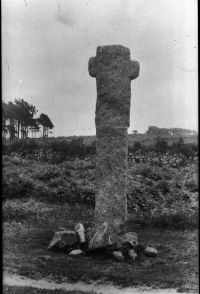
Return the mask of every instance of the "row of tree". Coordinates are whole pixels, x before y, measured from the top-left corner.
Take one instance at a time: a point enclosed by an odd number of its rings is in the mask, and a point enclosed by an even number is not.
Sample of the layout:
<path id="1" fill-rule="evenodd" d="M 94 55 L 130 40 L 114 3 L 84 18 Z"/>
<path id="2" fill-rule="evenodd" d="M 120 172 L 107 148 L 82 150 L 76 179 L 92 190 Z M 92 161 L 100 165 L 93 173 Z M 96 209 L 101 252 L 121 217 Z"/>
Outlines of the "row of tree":
<path id="1" fill-rule="evenodd" d="M 9 137 L 9 142 L 14 142 L 17 140 L 27 140 L 30 133 L 32 133 L 32 138 L 36 138 L 36 133 L 38 133 L 42 127 L 43 140 L 48 140 L 48 135 L 50 131 L 54 126 L 47 114 L 41 113 L 39 117 L 35 119 L 35 116 L 38 111 L 35 106 L 22 99 L 15 99 L 14 102 L 7 102 L 9 103 L 2 102 L 2 134 L 3 138 Z"/>
<path id="2" fill-rule="evenodd" d="M 160 128 L 156 126 L 149 126 L 148 130 L 146 132 L 147 134 L 158 135 L 165 135 L 180 136 L 198 135 L 197 131 L 187 129 L 179 128 Z"/>
<path id="3" fill-rule="evenodd" d="M 183 136 L 197 135 L 198 133 L 197 131 L 188 129 L 178 128 L 160 128 L 156 126 L 149 126 L 147 131 L 145 132 L 146 134 L 155 135 L 160 136 L 158 135 L 165 136 L 163 135 L 180 136 L 178 137 Z M 137 130 L 133 130 L 132 133 L 132 134 L 136 135 L 139 134 Z"/>

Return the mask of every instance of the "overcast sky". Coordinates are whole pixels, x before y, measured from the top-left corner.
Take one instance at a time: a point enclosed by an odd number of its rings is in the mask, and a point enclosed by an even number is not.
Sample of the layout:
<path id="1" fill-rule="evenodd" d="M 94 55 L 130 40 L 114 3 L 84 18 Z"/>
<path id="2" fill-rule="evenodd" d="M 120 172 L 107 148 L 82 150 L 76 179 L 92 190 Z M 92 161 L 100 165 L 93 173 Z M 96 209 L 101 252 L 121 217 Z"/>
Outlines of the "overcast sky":
<path id="1" fill-rule="evenodd" d="M 2 84 L 3 100 L 7 102 L 19 97 L 35 105 L 40 112 L 47 113 L 55 126 L 53 136 L 86 135 L 95 135 L 95 127 L 96 81 L 88 73 L 88 58 L 96 55 L 96 47 L 100 45 L 120 44 L 130 48 L 132 59 L 139 61 L 140 65 L 140 76 L 131 82 L 132 97 L 131 102 L 131 121 L 129 132 L 136 128 L 140 133 L 146 131 L 149 125 L 155 125 L 159 127 L 179 127 L 197 130 L 197 4 L 197 0 L 2 0 L 2 67 L 3 79 Z"/>

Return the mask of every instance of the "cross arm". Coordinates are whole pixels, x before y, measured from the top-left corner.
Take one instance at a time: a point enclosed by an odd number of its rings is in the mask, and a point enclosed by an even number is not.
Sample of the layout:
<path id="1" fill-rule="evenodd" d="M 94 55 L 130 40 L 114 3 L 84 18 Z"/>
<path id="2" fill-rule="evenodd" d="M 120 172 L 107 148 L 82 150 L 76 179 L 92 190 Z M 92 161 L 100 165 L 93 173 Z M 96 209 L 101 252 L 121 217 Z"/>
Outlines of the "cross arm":
<path id="1" fill-rule="evenodd" d="M 131 60 L 129 66 L 128 77 L 129 75 L 130 80 L 136 79 L 139 75 L 140 66 L 139 63 L 140 62 L 134 61 Z"/>
<path id="2" fill-rule="evenodd" d="M 89 57 L 88 69 L 90 76 L 95 77 L 96 77 L 97 70 L 97 66 L 96 57 L 91 57 L 90 59 Z"/>

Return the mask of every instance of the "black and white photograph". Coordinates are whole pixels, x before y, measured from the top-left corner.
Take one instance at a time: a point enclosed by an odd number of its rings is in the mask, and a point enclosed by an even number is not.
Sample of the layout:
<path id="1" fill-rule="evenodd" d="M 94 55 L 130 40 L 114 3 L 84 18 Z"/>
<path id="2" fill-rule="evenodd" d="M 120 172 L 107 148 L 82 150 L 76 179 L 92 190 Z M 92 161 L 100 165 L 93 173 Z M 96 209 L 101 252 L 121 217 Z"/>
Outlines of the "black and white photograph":
<path id="1" fill-rule="evenodd" d="M 198 138 L 198 28 L 198 0 L 1 0 L 2 47 L 2 222 L 3 294 L 158 294 L 199 293 L 199 239 Z"/>

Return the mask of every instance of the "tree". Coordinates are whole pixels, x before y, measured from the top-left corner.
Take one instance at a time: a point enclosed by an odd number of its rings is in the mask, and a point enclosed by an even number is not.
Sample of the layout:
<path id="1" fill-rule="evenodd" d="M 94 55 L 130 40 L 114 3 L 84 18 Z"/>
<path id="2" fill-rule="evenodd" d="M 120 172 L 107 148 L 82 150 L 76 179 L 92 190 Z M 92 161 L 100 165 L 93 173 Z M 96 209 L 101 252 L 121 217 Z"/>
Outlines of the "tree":
<path id="1" fill-rule="evenodd" d="M 47 140 L 46 139 L 48 140 L 48 137 L 49 129 L 52 129 L 54 126 L 49 117 L 48 116 L 48 115 L 41 113 L 41 114 L 38 120 L 39 124 L 41 124 L 43 128 L 43 140 Z"/>
<path id="2" fill-rule="evenodd" d="M 36 122 L 34 118 L 34 116 L 37 112 L 38 111 L 34 105 L 30 104 L 24 100 L 22 99 L 15 99 L 16 108 L 16 112 L 18 121 L 17 127 L 18 137 L 19 139 L 20 135 L 19 133 L 21 132 L 21 139 L 27 139 L 29 130 L 30 129 L 34 126 L 36 127 Z"/>
<path id="3" fill-rule="evenodd" d="M 6 138 L 6 134 L 8 133 L 7 123 L 6 122 L 8 118 L 8 105 L 4 102 L 2 102 L 2 137 L 5 138 Z"/>
<path id="4" fill-rule="evenodd" d="M 16 138 L 16 126 L 17 122 L 16 111 L 16 107 L 14 103 L 12 102 L 8 102 L 8 104 L 4 103 L 3 106 L 3 112 L 4 120 L 3 118 L 4 130 L 6 130 L 8 132 L 10 137 L 9 138 L 10 142 L 14 142 Z"/>
<path id="5" fill-rule="evenodd" d="M 135 136 L 138 132 L 137 130 L 133 130 L 132 132 Z"/>
<path id="6" fill-rule="evenodd" d="M 33 118 L 32 122 L 30 127 L 29 127 L 32 133 L 32 139 L 34 137 L 35 138 L 36 137 L 36 133 L 40 130 L 38 118 L 35 119 Z"/>
<path id="7" fill-rule="evenodd" d="M 7 133 L 9 137 L 10 142 L 14 142 L 17 139 L 25 140 L 28 139 L 29 131 L 33 132 L 32 133 L 32 138 L 40 129 L 39 124 L 43 125 L 43 139 L 48 138 L 48 134 L 50 129 L 54 127 L 47 114 L 41 114 L 39 118 L 34 117 L 38 111 L 35 106 L 22 99 L 15 99 L 14 102 L 2 103 L 2 134 L 5 139 Z"/>

